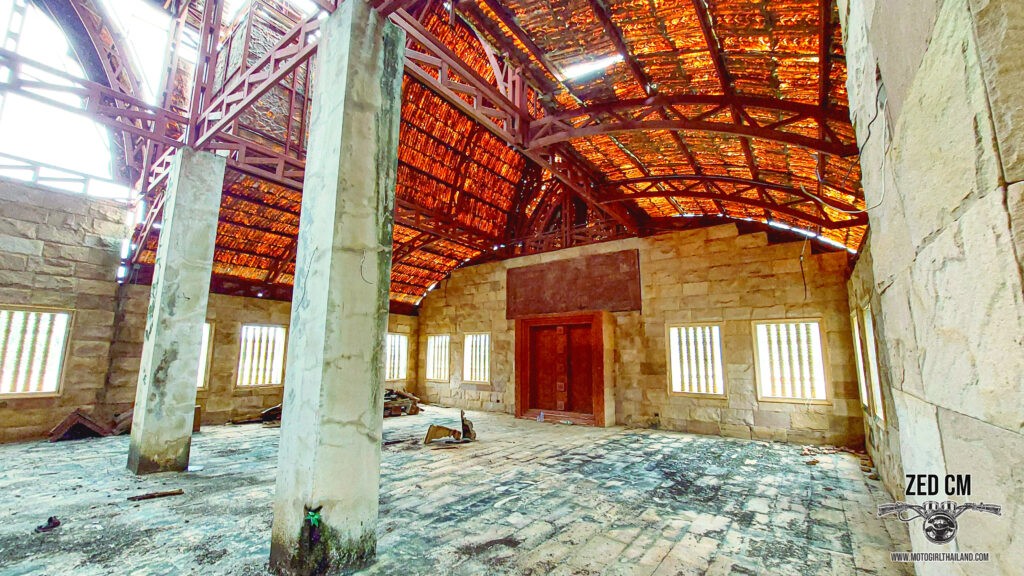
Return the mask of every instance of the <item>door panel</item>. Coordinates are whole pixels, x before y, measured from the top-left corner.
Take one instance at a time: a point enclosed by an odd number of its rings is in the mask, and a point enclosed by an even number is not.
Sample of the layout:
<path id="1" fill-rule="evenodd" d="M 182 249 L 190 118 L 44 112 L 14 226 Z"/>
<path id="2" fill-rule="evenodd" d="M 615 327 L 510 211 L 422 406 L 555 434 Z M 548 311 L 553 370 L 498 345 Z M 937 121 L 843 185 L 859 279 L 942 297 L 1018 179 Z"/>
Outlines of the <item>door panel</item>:
<path id="1" fill-rule="evenodd" d="M 567 327 L 568 351 L 567 357 L 568 373 L 568 401 L 566 407 L 566 411 L 588 414 L 593 414 L 593 360 L 594 356 L 591 325 L 575 325 Z"/>
<path id="2" fill-rule="evenodd" d="M 564 349 L 564 345 L 559 347 L 560 339 L 558 327 L 552 326 L 538 326 L 530 329 L 530 368 L 529 407 L 544 410 L 557 410 L 556 390 L 558 379 L 558 365 L 563 362 L 559 352 L 560 348 Z"/>

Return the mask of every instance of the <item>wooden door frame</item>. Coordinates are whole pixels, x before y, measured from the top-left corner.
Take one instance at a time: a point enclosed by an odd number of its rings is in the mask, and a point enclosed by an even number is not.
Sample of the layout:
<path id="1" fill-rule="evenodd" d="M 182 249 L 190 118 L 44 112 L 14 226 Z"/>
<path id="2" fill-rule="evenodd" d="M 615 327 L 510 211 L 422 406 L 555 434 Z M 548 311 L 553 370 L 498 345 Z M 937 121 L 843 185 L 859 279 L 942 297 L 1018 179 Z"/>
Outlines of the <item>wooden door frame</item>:
<path id="1" fill-rule="evenodd" d="M 548 314 L 517 318 L 515 330 L 515 363 L 516 409 L 515 414 L 517 418 L 536 418 L 541 410 L 528 408 L 530 384 L 530 333 L 533 328 L 545 326 L 589 325 L 591 329 L 592 369 L 592 389 L 593 415 L 587 414 L 550 410 L 544 410 L 545 418 L 560 421 L 567 420 L 576 424 L 605 426 L 605 384 L 604 313 L 600 311 L 583 311 L 585 312 Z"/>

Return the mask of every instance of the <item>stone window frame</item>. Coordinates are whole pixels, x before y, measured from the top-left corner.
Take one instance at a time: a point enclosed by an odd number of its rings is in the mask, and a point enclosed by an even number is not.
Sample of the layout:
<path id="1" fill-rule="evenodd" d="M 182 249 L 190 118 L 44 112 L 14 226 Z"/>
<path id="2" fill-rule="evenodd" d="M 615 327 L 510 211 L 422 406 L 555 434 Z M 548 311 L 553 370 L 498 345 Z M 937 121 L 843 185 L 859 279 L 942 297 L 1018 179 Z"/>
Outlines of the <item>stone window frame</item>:
<path id="1" fill-rule="evenodd" d="M 827 325 L 823 316 L 813 316 L 815 317 L 758 319 L 750 321 L 753 352 L 753 360 L 754 384 L 757 402 L 805 405 L 832 405 L 834 396 L 829 349 Z M 824 384 L 824 398 L 783 398 L 768 396 L 763 396 L 761 392 L 760 357 L 759 345 L 757 335 L 757 326 L 764 324 L 782 324 L 805 323 L 814 322 L 818 324 L 820 337 Z"/>
<path id="2" fill-rule="evenodd" d="M 291 325 L 267 322 L 241 322 L 238 327 L 239 342 L 237 348 L 237 357 L 235 363 L 235 371 L 233 379 L 233 390 L 246 390 L 276 388 L 283 388 L 287 377 L 287 356 L 288 344 L 291 336 L 290 329 Z M 241 374 L 239 370 L 243 353 L 243 347 L 244 343 L 241 339 L 241 336 L 247 326 L 284 328 L 284 355 L 282 361 L 281 383 L 273 384 L 239 384 Z"/>
<path id="3" fill-rule="evenodd" d="M 450 382 L 452 377 L 452 346 L 451 348 L 452 336 L 448 333 L 436 333 L 432 334 L 428 333 L 426 336 L 424 368 L 424 374 L 426 382 L 439 382 L 441 383 Z M 447 375 L 445 379 L 438 379 L 430 378 L 430 348 L 429 343 L 431 338 L 436 338 L 442 337 L 447 339 L 447 356 L 446 360 L 447 368 L 445 371 Z"/>
<path id="4" fill-rule="evenodd" d="M 667 391 L 670 396 L 722 400 L 728 400 L 730 387 L 724 361 L 725 353 L 725 330 L 724 321 L 710 322 L 666 323 L 665 332 L 666 378 Z M 720 353 L 721 366 L 722 394 L 679 391 L 673 390 L 672 373 L 671 332 L 675 328 L 688 328 L 691 327 L 718 327 L 718 341 Z"/>
<path id="5" fill-rule="evenodd" d="M 859 395 L 862 408 L 866 413 L 870 413 L 870 393 L 867 372 L 866 374 L 867 367 L 865 362 L 863 346 L 861 338 L 861 323 L 860 319 L 861 309 L 859 306 L 850 311 L 850 321 L 853 343 L 855 364 Z"/>
<path id="6" fill-rule="evenodd" d="M 487 331 L 479 331 L 475 332 L 467 332 L 463 334 L 462 359 L 463 370 L 462 377 L 462 382 L 468 384 L 474 384 L 487 385 L 491 383 L 491 355 L 493 347 L 493 340 L 491 332 Z M 466 373 L 465 367 L 467 359 L 467 349 L 470 340 L 469 337 L 476 335 L 487 335 L 487 341 L 486 359 L 487 369 L 487 380 L 478 380 L 470 379 Z"/>
<path id="7" fill-rule="evenodd" d="M 210 381 L 213 358 L 214 341 L 216 332 L 215 322 L 204 321 L 204 328 L 209 325 L 209 332 L 207 338 L 207 343 L 206 358 L 200 358 L 200 362 L 204 362 L 204 368 L 202 372 L 202 379 L 197 382 L 197 391 L 207 391 L 210 386 Z"/>
<path id="8" fill-rule="evenodd" d="M 866 300 L 859 305 L 861 335 L 865 349 L 866 387 L 868 394 L 870 412 L 867 413 L 879 423 L 885 423 L 884 395 L 882 391 L 881 375 L 879 369 L 877 340 L 874 328 L 875 323 L 870 300 Z"/>
<path id="9" fill-rule="evenodd" d="M 26 305 L 16 305 L 0 304 L 0 309 L 11 311 L 31 313 L 59 313 L 68 314 L 69 318 L 64 340 L 59 373 L 57 379 L 57 387 L 54 391 L 0 393 L 0 399 L 37 398 L 55 398 L 63 395 L 66 372 L 66 367 L 71 357 L 71 348 L 72 336 L 76 328 L 77 310 L 73 308 L 66 308 Z"/>

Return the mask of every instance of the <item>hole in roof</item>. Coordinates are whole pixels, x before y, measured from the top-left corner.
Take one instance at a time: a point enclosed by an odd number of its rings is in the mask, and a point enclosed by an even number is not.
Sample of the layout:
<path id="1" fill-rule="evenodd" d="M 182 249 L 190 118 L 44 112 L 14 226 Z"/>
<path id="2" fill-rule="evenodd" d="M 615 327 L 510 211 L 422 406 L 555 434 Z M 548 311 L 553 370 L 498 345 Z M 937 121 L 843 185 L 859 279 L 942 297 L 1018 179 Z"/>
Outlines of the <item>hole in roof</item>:
<path id="1" fill-rule="evenodd" d="M 562 71 L 562 80 L 576 80 L 604 70 L 611 66 L 624 60 L 623 54 L 615 54 L 614 55 L 587 62 L 576 64 L 569 66 Z"/>

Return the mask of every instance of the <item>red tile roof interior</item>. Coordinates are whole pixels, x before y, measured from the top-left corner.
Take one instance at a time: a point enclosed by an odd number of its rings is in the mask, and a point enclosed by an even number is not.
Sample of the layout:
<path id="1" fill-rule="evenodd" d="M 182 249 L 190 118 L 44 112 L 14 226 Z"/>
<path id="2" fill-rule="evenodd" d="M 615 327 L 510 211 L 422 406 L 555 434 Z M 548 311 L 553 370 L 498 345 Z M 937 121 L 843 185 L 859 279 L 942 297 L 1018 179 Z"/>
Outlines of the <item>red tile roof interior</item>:
<path id="1" fill-rule="evenodd" d="M 802 143 L 814 141 L 837 147 L 856 143 L 847 112 L 846 71 L 836 8 L 831 0 L 660 0 L 461 0 L 454 18 L 435 2 L 422 19 L 424 25 L 490 83 L 495 76 L 480 37 L 514 65 L 521 66 L 534 89 L 529 107 L 536 118 L 560 116 L 580 132 L 567 141 L 567 151 L 598 176 L 601 198 L 628 207 L 640 222 L 665 222 L 674 217 L 719 215 L 762 222 L 773 221 L 809 231 L 856 251 L 867 229 L 862 217 L 823 207 L 807 197 L 812 194 L 834 205 L 856 210 L 864 208 L 857 157 L 824 152 Z M 514 254 L 500 245 L 514 242 L 513 228 L 544 210 L 544 218 L 560 210 L 554 185 L 532 161 L 407 75 L 403 95 L 391 301 L 416 306 L 429 288 L 468 262 Z M 231 172 L 225 185 L 213 275 L 250 291 L 292 285 L 301 192 Z M 242 123 L 250 138 L 281 148 L 287 114 L 280 114 L 280 101 L 290 94 L 286 86 L 262 99 Z M 565 79 L 566 68 L 616 54 L 623 60 L 582 78 Z M 662 121 L 662 127 L 620 131 L 606 128 L 622 120 Z M 139 263 L 152 264 L 157 243 L 154 233 L 143 248 Z M 592 208 L 582 217 L 589 227 L 602 226 Z M 767 127 L 777 130 L 779 138 L 743 132 Z M 304 100 L 305 65 L 299 70 L 298 99 Z M 256 57 L 269 46 L 266 40 L 253 48 Z M 623 234 L 609 227 L 605 238 Z"/>

